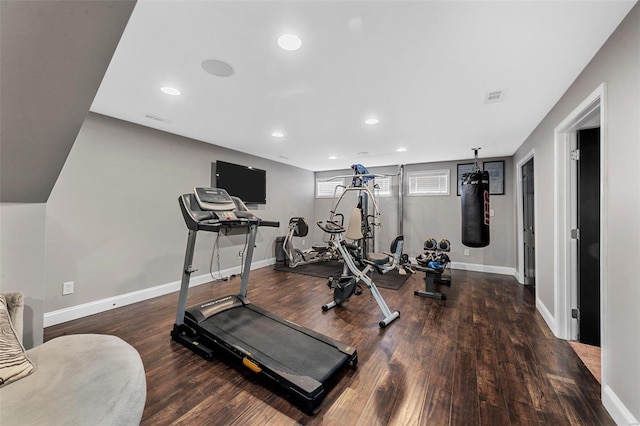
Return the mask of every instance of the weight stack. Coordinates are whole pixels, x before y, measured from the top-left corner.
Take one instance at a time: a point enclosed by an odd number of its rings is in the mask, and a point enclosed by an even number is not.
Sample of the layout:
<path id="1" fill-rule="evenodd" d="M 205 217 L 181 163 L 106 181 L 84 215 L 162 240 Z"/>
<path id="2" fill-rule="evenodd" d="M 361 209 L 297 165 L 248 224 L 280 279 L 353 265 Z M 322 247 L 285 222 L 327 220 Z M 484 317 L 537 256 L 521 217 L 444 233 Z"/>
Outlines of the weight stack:
<path id="1" fill-rule="evenodd" d="M 489 192 L 489 175 L 488 171 L 482 171 L 478 170 L 464 175 L 461 188 L 461 202 L 462 244 L 468 247 L 485 247 L 489 245 L 490 241 L 490 215 Z"/>

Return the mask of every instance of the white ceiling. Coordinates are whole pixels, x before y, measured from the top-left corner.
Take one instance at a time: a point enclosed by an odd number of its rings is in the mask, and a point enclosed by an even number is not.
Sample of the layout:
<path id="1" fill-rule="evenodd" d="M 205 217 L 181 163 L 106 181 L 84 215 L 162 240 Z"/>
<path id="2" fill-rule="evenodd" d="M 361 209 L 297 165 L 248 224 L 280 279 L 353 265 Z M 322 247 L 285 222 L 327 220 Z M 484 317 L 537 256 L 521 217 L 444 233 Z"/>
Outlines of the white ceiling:
<path id="1" fill-rule="evenodd" d="M 472 157 L 471 147 L 482 147 L 480 157 L 511 156 L 579 74 L 636 2 L 630 1 L 260 1 L 138 1 L 90 111 L 315 171 L 348 168 L 353 162 L 373 166 L 467 159 Z M 235 71 L 231 77 L 216 77 L 204 71 L 200 63 L 213 58 L 229 63 Z M 277 37 L 288 31 L 302 38 L 302 49 L 291 53 L 278 48 Z M 503 90 L 503 101 L 485 104 L 487 92 Z M 181 96 L 168 96 L 159 90 L 162 85 L 180 89 Z M 381 121 L 376 125 L 363 124 L 371 114 Z M 286 135 L 278 139 L 270 135 L 277 130 Z"/>

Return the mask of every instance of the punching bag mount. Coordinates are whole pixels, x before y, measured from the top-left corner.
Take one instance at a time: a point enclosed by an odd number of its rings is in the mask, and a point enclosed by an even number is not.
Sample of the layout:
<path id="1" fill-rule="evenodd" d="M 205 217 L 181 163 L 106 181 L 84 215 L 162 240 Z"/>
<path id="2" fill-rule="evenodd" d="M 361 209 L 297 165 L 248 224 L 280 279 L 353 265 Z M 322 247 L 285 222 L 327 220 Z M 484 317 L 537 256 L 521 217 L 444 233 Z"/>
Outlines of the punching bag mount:
<path id="1" fill-rule="evenodd" d="M 474 153 L 474 171 L 476 171 L 476 172 L 481 170 L 478 164 L 478 152 L 481 148 L 482 147 L 478 147 L 476 148 L 471 148 Z"/>

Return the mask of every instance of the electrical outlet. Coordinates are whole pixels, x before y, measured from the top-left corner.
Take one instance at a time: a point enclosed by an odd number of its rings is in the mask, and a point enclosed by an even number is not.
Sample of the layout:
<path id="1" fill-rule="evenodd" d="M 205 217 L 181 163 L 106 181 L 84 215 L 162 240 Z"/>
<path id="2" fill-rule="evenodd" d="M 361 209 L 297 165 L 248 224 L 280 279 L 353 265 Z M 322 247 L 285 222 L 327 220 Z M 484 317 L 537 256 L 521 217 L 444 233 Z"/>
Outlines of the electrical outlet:
<path id="1" fill-rule="evenodd" d="M 469 256 L 470 254 L 470 253 L 469 249 L 464 249 L 464 254 L 465 256 Z"/>
<path id="2" fill-rule="evenodd" d="M 62 294 L 65 295 L 73 294 L 74 290 L 74 282 L 72 281 L 68 282 L 64 282 L 63 285 Z"/>
<path id="3" fill-rule="evenodd" d="M 305 246 L 306 242 L 306 240 L 304 239 L 302 239 L 302 245 Z"/>

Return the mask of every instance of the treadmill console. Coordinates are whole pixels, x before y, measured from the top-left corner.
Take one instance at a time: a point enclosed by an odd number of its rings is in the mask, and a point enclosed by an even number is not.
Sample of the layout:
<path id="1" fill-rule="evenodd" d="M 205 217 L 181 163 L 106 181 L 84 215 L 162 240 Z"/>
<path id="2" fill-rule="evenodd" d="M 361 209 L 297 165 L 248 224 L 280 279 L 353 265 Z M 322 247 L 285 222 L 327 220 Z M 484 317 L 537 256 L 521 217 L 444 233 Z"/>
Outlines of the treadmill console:
<path id="1" fill-rule="evenodd" d="M 236 208 L 236 204 L 229 194 L 224 189 L 218 188 L 208 188 L 196 187 L 194 190 L 195 197 L 201 209 L 214 212 L 218 219 L 229 221 L 238 220 L 237 216 L 233 212 Z"/>
<path id="2" fill-rule="evenodd" d="M 201 230 L 211 232 L 217 232 L 224 231 L 226 236 L 232 233 L 246 232 L 248 227 L 254 225 L 258 226 L 279 227 L 279 222 L 262 220 L 250 211 L 239 198 L 230 196 L 225 189 L 218 188 L 196 187 L 192 193 L 180 195 L 178 199 L 181 211 L 188 229 L 194 231 Z"/>

